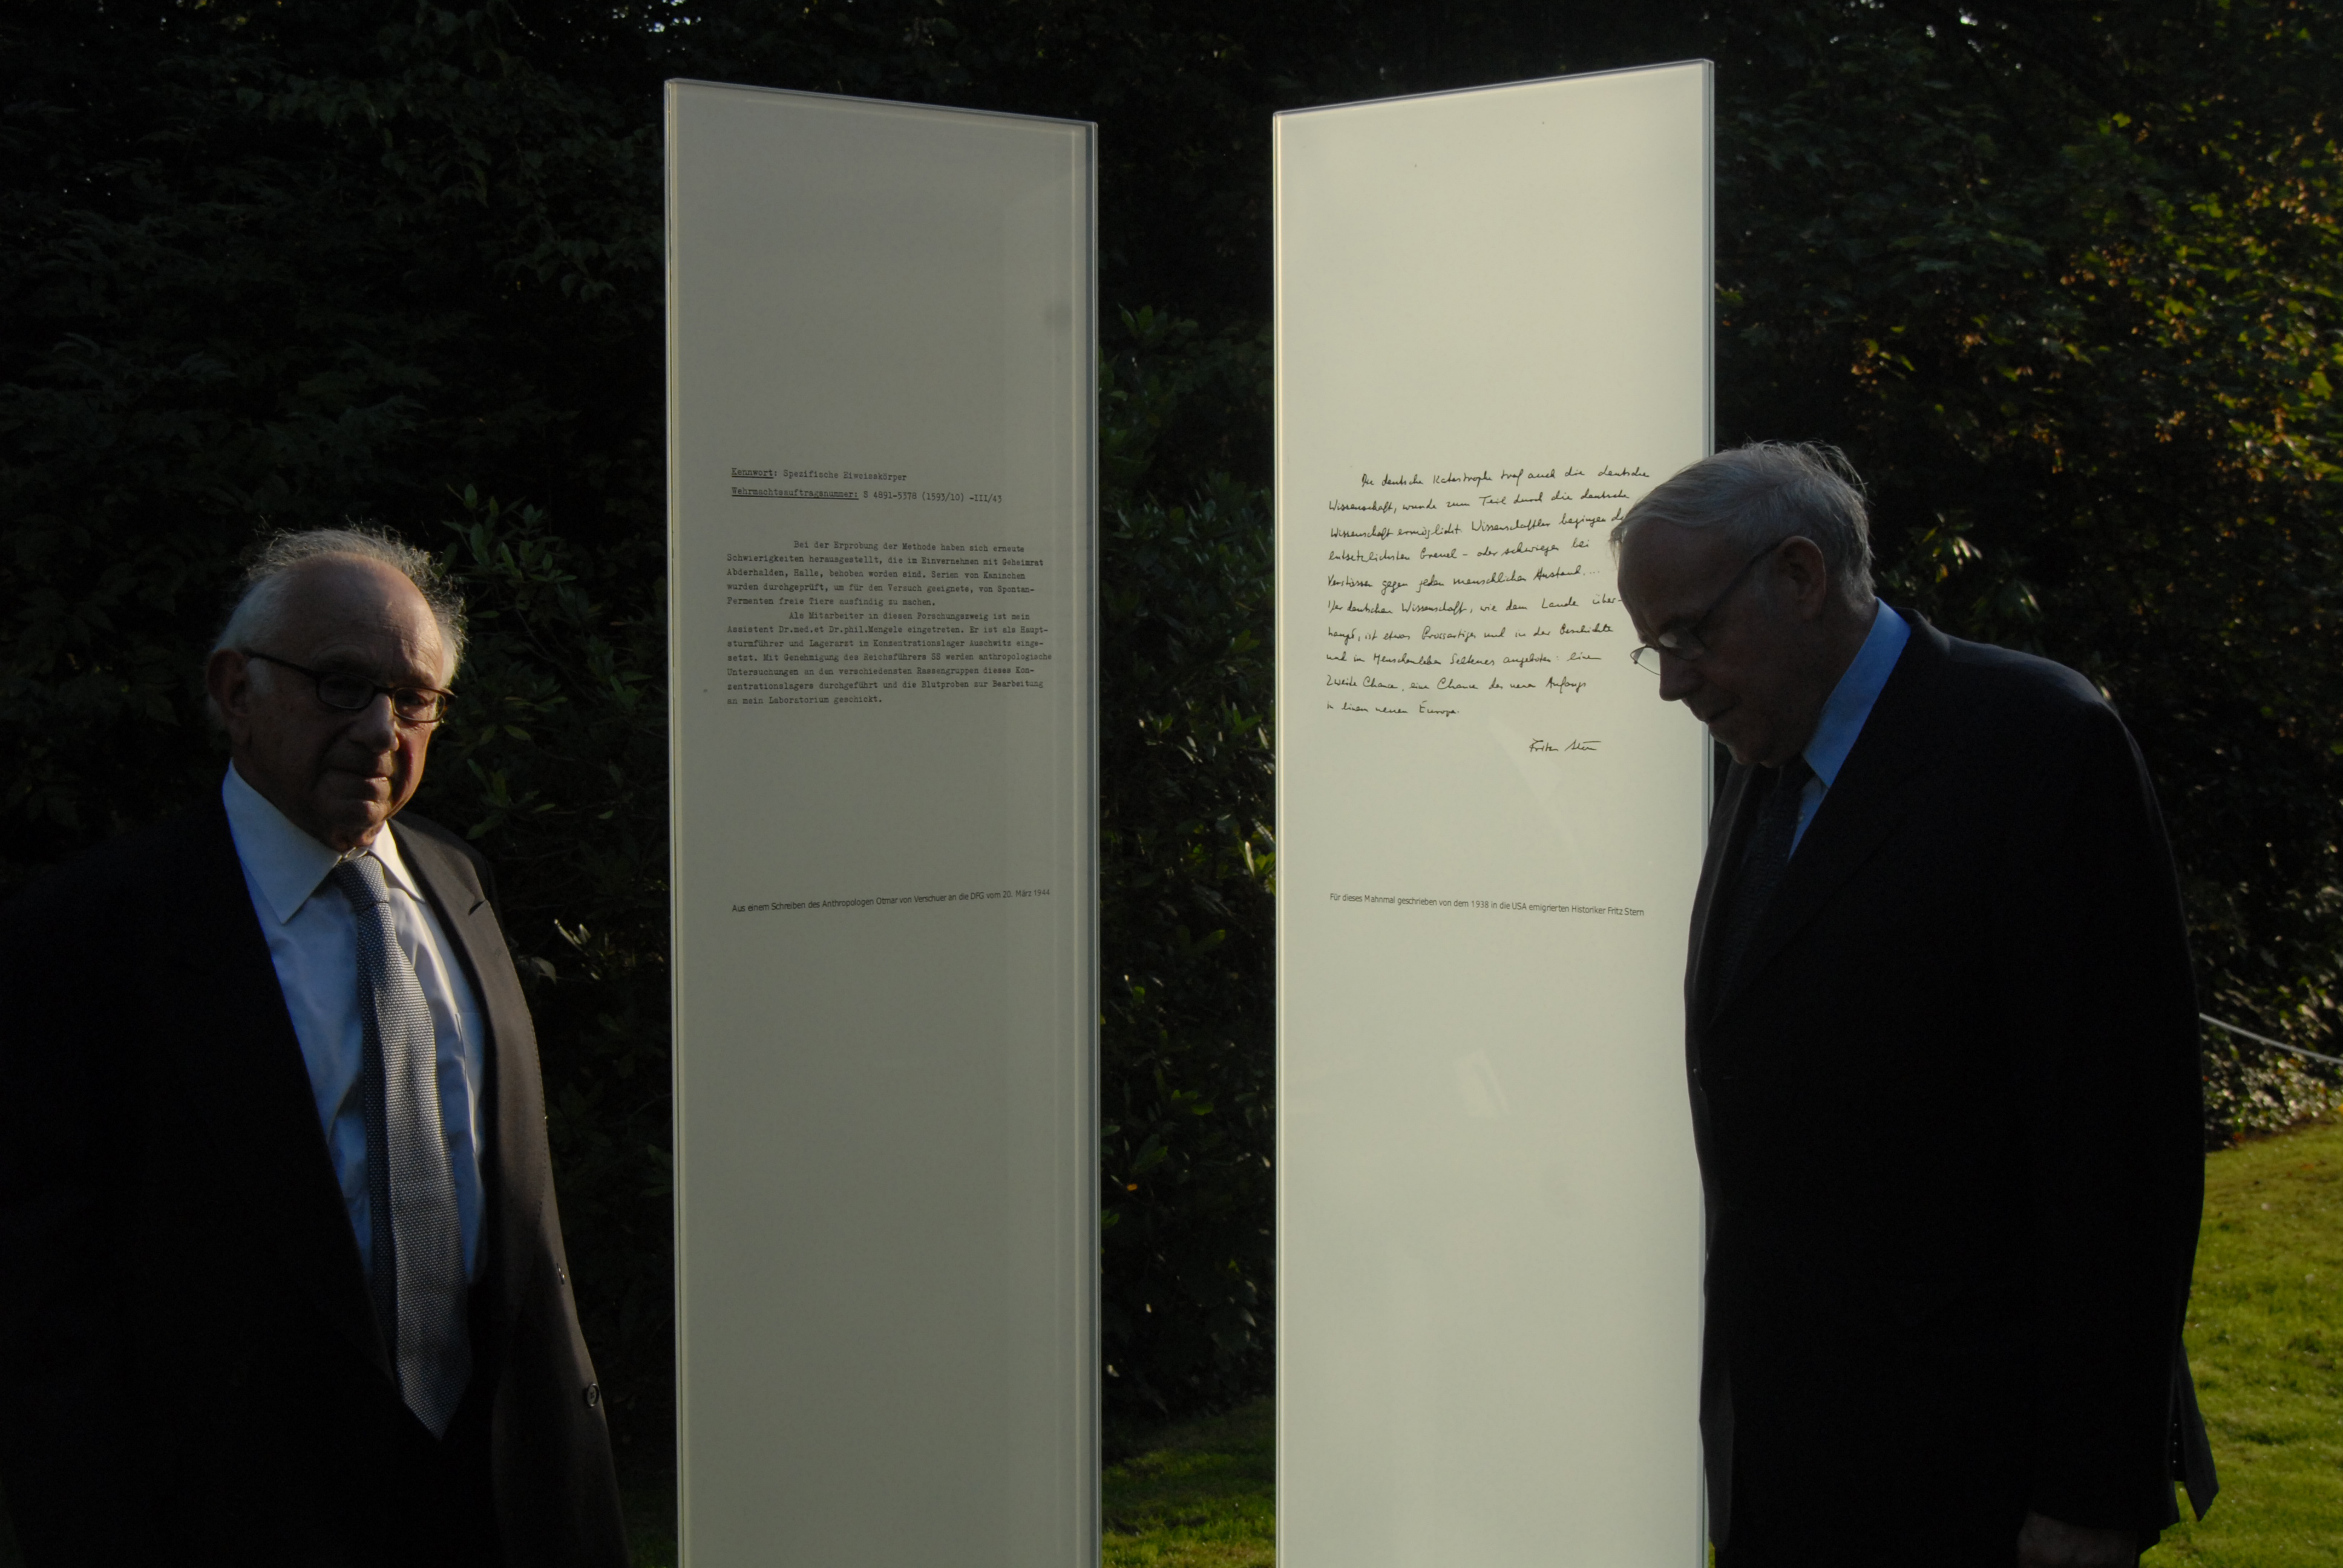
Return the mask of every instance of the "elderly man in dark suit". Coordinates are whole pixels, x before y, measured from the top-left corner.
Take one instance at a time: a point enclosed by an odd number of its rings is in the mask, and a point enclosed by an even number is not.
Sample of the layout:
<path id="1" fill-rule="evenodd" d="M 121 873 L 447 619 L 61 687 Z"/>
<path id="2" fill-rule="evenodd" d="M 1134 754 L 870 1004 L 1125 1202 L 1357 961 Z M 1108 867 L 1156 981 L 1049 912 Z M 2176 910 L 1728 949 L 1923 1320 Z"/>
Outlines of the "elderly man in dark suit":
<path id="1" fill-rule="evenodd" d="M 2091 683 L 2046 659 L 1954 638 L 1875 598 L 1864 501 L 1835 452 L 1762 443 L 1717 455 L 1657 486 L 1619 525 L 1620 590 L 1662 699 L 1684 702 L 1730 752 L 1696 900 L 1686 990 L 1690 1082 L 1710 1231 L 1703 1420 L 1714 1533 L 1725 1568 L 2127 1565 L 2176 1518 L 2172 1479 L 2209 1504 L 2214 1478 L 2180 1342 L 2202 1195 L 2200 1086 L 2191 968 L 2173 867 L 2153 790 L 2131 736 Z"/>
<path id="2" fill-rule="evenodd" d="M 621 1568 L 627 1558 L 604 1413 L 576 1315 L 549 1172 L 536 1042 L 481 859 L 458 837 L 400 810 L 414 793 L 461 653 L 461 611 L 424 553 L 362 530 L 280 536 L 266 547 L 206 672 L 233 757 L 217 798 L 183 818 L 125 837 L 54 873 L 0 915 L 0 1476 L 30 1563 L 486 1564 Z"/>

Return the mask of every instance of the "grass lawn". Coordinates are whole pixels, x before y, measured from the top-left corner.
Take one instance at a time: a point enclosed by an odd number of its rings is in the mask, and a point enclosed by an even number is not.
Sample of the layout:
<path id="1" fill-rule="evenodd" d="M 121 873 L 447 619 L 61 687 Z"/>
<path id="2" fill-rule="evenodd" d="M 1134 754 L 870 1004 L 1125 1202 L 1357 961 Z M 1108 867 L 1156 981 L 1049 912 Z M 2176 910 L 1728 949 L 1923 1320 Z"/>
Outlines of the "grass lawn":
<path id="1" fill-rule="evenodd" d="M 2331 1117 L 2307 1128 L 2217 1153 L 2207 1161 L 2207 1201 L 2187 1338 L 2223 1487 L 2207 1519 L 2176 1527 L 2143 1562 L 2149 1568 L 2329 1568 L 2343 1557 L 2343 1125 Z"/>
<path id="2" fill-rule="evenodd" d="M 2207 1161 L 2207 1200 L 2187 1341 L 2222 1481 L 2222 1494 L 2206 1521 L 2178 1525 L 2143 1561 L 2143 1568 L 2330 1568 L 2343 1558 L 2343 1121 L 2329 1120 L 2215 1154 Z M 1266 1400 L 1230 1416 L 1164 1430 L 1143 1441 L 1144 1452 L 1107 1471 L 1104 1568 L 1269 1568 L 1274 1562 L 1273 1413 Z"/>

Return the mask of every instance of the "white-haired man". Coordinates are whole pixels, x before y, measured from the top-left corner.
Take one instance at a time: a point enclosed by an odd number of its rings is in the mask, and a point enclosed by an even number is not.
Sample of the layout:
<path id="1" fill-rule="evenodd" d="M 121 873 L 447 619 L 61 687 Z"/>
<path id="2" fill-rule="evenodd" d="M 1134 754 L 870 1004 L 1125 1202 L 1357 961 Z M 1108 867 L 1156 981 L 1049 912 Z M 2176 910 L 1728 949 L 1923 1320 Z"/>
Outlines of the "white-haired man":
<path id="1" fill-rule="evenodd" d="M 461 608 L 424 553 L 368 531 L 285 534 L 264 547 L 206 671 L 232 757 L 218 798 L 181 819 L 126 837 L 55 872 L 0 913 L 0 1477 L 32 1568 L 50 1563 L 535 1564 L 621 1568 L 627 1557 L 605 1418 L 572 1300 L 549 1171 L 536 1043 L 482 862 L 459 839 L 401 810 L 415 792 L 462 652 Z"/>
<path id="2" fill-rule="evenodd" d="M 2201 1105 L 2192 973 L 2175 876 L 2152 787 L 2125 725 L 2087 680 L 2048 660 L 1950 638 L 1875 597 L 1865 503 L 1835 452 L 1759 443 L 1704 459 L 1651 490 L 1619 524 L 1620 591 L 1663 699 L 1683 702 L 1730 751 L 1694 911 L 1686 986 L 1688 1067 L 1710 1228 L 1703 1412 L 1713 1527 L 1725 1568 L 2126 1568 L 2175 1516 L 2171 1480 L 2183 1475 L 2201 1510 L 2215 1484 L 2180 1341 L 2201 1201 Z"/>

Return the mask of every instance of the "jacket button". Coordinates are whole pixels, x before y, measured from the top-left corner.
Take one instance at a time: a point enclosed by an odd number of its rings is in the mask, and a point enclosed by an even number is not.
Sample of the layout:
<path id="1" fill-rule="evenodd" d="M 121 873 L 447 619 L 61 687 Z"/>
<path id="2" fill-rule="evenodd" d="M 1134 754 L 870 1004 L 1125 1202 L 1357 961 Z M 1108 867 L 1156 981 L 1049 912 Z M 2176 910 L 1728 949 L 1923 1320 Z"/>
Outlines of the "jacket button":
<path id="1" fill-rule="evenodd" d="M 589 1409 L 598 1408 L 601 1398 L 598 1383 L 589 1383 L 583 1391 L 584 1402 Z"/>
<path id="2" fill-rule="evenodd" d="M 558 1282 L 566 1285 L 568 1282 L 565 1268 L 557 1268 L 557 1275 Z"/>

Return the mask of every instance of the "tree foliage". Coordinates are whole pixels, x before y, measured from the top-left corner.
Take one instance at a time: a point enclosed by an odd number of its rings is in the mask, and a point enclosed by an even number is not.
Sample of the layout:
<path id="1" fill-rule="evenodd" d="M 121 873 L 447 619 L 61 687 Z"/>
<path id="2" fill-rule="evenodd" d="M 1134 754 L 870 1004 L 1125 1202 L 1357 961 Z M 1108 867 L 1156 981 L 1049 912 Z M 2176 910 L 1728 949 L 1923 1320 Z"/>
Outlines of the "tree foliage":
<path id="1" fill-rule="evenodd" d="M 371 518 L 444 551 L 478 607 L 463 719 L 442 734 L 421 809 L 470 833 L 495 859 L 544 1038 L 559 1178 L 584 1302 L 622 1437 L 661 1449 L 669 1377 L 659 82 L 692 76 L 1092 118 L 1102 125 L 1105 1138 L 1108 1359 L 1118 1408 L 1173 1409 L 1229 1398 L 1266 1374 L 1270 1293 L 1272 821 L 1269 712 L 1268 124 L 1275 109 L 1699 55 L 1718 61 L 1719 432 L 1836 440 L 1873 480 L 1887 591 L 1956 632 L 2041 648 L 2099 681 L 2137 731 L 2170 815 L 2212 1010 L 2308 1045 L 2335 1039 L 2342 931 L 2343 664 L 2337 643 L 2337 298 L 2336 0 L 1753 1 L 1745 5 L 1358 0 L 58 0 L 0 12 L 0 883 L 215 789 L 220 759 L 194 680 L 241 552 L 259 528 Z M 2280 1117 L 2329 1091 L 2258 1050 L 2208 1062 L 2221 1117 Z"/>
<path id="2" fill-rule="evenodd" d="M 1888 7 L 1859 29 L 1827 13 L 1752 35 L 1775 58 L 1776 89 L 1738 95 L 1721 136 L 1721 372 L 1730 429 L 1825 434 L 1845 444 L 1876 487 L 1889 588 L 1956 633 L 2044 650 L 2099 682 L 2137 735 L 2159 784 L 2182 868 L 2208 1010 L 2310 1043 L 2336 1034 L 2343 692 L 2336 595 L 2343 584 L 2343 538 L 2336 528 L 2338 288 L 2343 280 L 2332 85 L 2338 65 L 2334 7 L 2283 3 L 1986 10 Z M 2290 1062 L 2219 1046 L 2207 1067 L 2217 1119 L 2250 1125 L 2298 1112 L 2325 1093 Z"/>

